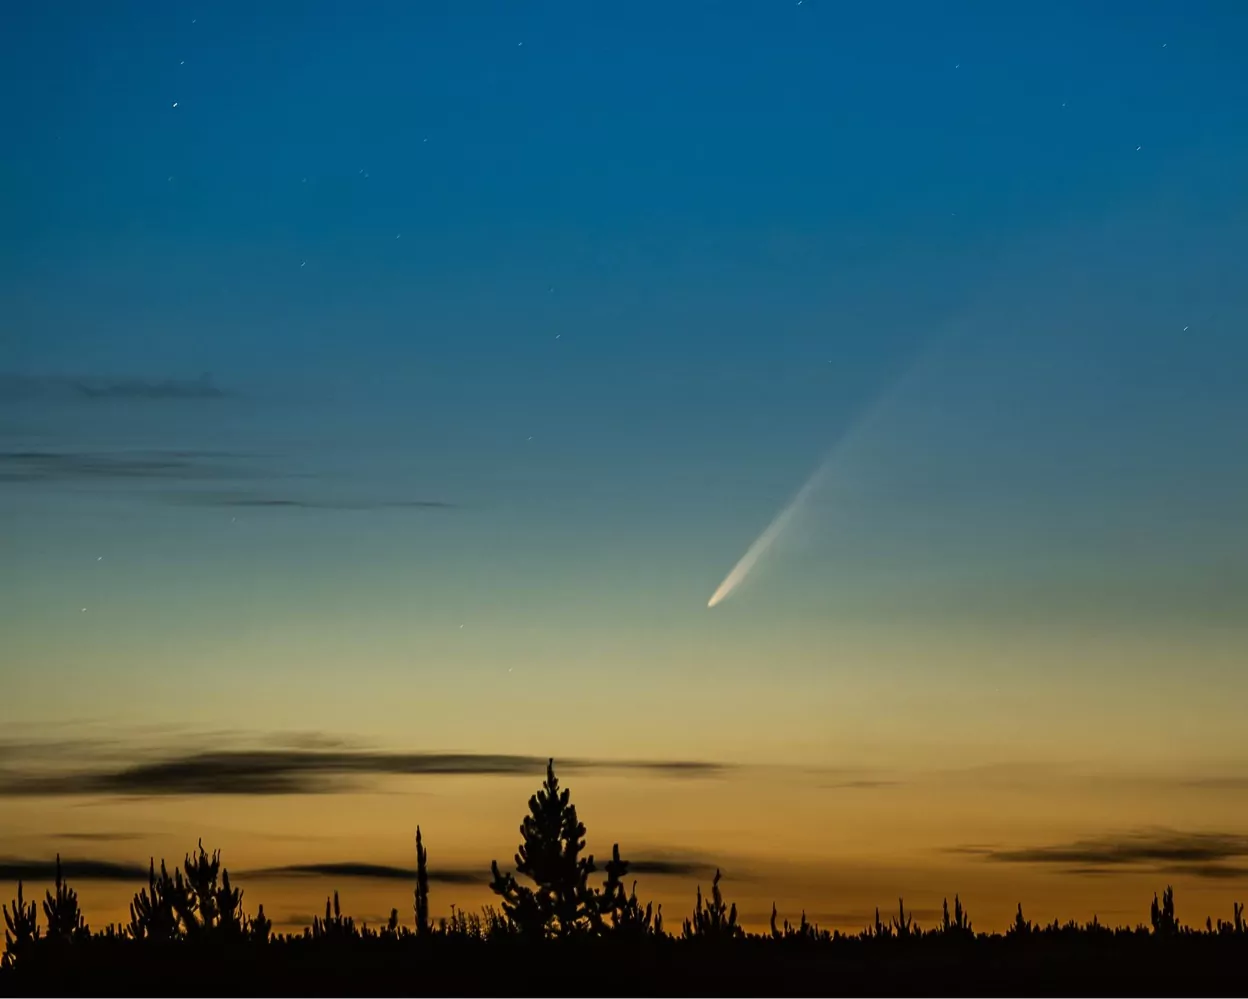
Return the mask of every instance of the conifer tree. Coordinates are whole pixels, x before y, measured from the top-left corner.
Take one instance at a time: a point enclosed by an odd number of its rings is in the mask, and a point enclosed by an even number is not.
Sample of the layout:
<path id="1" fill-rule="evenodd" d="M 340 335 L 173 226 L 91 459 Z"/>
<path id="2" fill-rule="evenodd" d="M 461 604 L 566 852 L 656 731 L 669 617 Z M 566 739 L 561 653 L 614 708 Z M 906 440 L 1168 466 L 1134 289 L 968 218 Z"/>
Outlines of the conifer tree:
<path id="1" fill-rule="evenodd" d="M 168 941 L 180 935 L 179 912 L 187 907 L 186 890 L 179 871 L 175 869 L 176 879 L 168 874 L 163 858 L 159 878 L 154 870 L 154 857 L 149 863 L 149 886 L 135 895 L 130 907 L 129 934 L 136 940 Z"/>
<path id="2" fill-rule="evenodd" d="M 580 855 L 585 846 L 585 827 L 579 820 L 568 789 L 560 789 L 551 758 L 548 762 L 546 781 L 529 800 L 529 812 L 519 827 L 522 840 L 515 858 L 516 872 L 529 878 L 536 885 L 532 889 L 519 884 L 511 873 L 501 874 L 496 860 L 492 864 L 492 890 L 500 896 L 505 914 L 515 922 L 522 932 L 566 936 L 575 932 L 586 917 L 584 885 L 589 874 L 594 871 L 593 857 Z"/>
<path id="3" fill-rule="evenodd" d="M 5 925 L 5 952 L 3 962 L 4 966 L 11 967 L 18 961 L 35 945 L 40 935 L 36 904 L 33 900 L 27 905 L 24 899 L 22 883 L 19 879 L 16 897 L 12 904 L 12 911 L 7 904 L 2 907 Z"/>
<path id="4" fill-rule="evenodd" d="M 613 848 L 612 858 L 607 864 L 602 889 L 590 888 L 587 878 L 596 871 L 593 855 L 583 856 L 586 829 L 579 819 L 567 789 L 561 789 L 554 772 L 553 759 L 548 761 L 546 780 L 529 801 L 529 813 L 520 825 L 521 843 L 515 857 L 516 873 L 528 878 L 535 887 L 520 884 L 511 872 L 502 873 L 496 860 L 492 862 L 492 890 L 500 897 L 504 915 L 517 932 L 530 935 L 562 937 L 585 933 L 596 934 L 606 933 L 608 917 L 614 929 L 629 904 L 622 886 L 629 864 L 620 857 L 618 843 Z"/>
<path id="5" fill-rule="evenodd" d="M 42 906 L 47 924 L 46 939 L 65 943 L 90 937 L 90 933 L 80 909 L 76 891 L 66 885 L 63 879 L 59 852 L 56 858 L 55 885 L 55 895 L 48 890 Z"/>
<path id="6" fill-rule="evenodd" d="M 1150 916 L 1154 933 L 1160 936 L 1172 936 L 1177 934 L 1179 930 L 1179 925 L 1176 919 L 1172 886 L 1167 886 L 1163 893 L 1160 907 L 1155 893 L 1150 909 Z"/>
<path id="7" fill-rule="evenodd" d="M 418 825 L 416 833 L 417 871 L 414 903 L 416 926 L 416 933 L 421 936 L 427 936 L 430 932 L 428 891 L 427 853 L 423 845 L 420 828 Z"/>

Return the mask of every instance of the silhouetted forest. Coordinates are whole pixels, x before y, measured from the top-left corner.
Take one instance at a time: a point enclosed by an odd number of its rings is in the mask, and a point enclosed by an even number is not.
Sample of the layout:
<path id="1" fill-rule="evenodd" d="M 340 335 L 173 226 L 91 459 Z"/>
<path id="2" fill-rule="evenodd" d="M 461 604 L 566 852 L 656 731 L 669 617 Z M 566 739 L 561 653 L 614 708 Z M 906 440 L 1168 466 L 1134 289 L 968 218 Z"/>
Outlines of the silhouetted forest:
<path id="1" fill-rule="evenodd" d="M 1149 925 L 1113 929 L 1098 922 L 1033 925 L 1020 908 L 1005 934 L 976 932 L 958 896 L 934 926 L 920 927 L 899 899 L 895 911 L 852 935 L 823 929 L 801 917 L 795 925 L 773 911 L 769 931 L 748 934 L 738 922 L 736 907 L 724 899 L 717 870 L 706 898 L 699 887 L 691 912 L 669 927 L 660 908 L 639 900 L 617 844 L 602 868 L 585 852 L 585 831 L 567 789 L 560 788 L 551 762 L 541 789 L 530 798 L 512 871 L 491 864 L 497 905 L 435 921 L 430 918 L 428 852 L 418 827 L 411 922 L 393 909 L 385 926 L 361 925 L 342 913 L 337 892 L 303 933 L 276 934 L 261 905 L 250 915 L 217 852 L 210 854 L 201 845 L 173 870 L 151 861 L 147 885 L 134 894 L 128 923 L 91 931 L 58 862 L 55 883 L 38 906 L 19 882 L 16 898 L 4 907 L 6 934 L 0 992 L 7 994 L 64 994 L 74 992 L 145 994 L 245 993 L 352 994 L 772 994 L 1026 993 L 1243 994 L 1248 983 L 1248 937 L 1242 904 L 1232 903 L 1230 920 L 1182 926 L 1170 887 L 1152 899 Z"/>

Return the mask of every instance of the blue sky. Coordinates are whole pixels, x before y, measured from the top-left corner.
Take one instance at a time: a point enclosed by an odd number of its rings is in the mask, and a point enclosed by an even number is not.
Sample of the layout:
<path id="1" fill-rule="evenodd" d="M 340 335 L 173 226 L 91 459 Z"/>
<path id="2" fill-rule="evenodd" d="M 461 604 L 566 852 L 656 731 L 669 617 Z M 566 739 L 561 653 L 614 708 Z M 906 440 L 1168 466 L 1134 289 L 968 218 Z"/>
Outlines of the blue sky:
<path id="1" fill-rule="evenodd" d="M 1236 758 L 1248 549 L 1246 471 L 1248 77 L 1242 72 L 1243 4 L 839 4 L 806 0 L 763 4 L 33 4 L 2 14 L 0 109 L 6 124 L 0 219 L 0 624 L 12 654 L 0 661 L 0 723 L 86 718 L 120 733 L 170 716 L 190 727 L 337 732 L 417 749 L 761 760 L 939 757 L 966 766 L 1017 758 L 1127 759 L 1130 733 L 1169 723 L 1187 761 Z M 705 601 L 747 546 L 825 459 L 828 481 L 743 590 L 711 612 Z M 616 688 L 633 727 L 623 734 L 596 720 L 602 691 Z M 568 729 L 556 738 L 523 722 L 555 698 Z M 213 677 L 194 700 L 184 697 L 188 674 Z"/>

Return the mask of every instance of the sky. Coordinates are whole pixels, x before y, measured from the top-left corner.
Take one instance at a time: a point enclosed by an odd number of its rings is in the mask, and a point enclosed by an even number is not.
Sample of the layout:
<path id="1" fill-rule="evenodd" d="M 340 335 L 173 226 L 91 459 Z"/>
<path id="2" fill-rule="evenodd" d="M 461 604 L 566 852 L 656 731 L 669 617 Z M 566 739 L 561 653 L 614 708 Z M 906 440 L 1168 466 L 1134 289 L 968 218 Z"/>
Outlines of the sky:
<path id="1" fill-rule="evenodd" d="M 1035 916 L 1141 921 L 1153 891 L 1174 882 L 1182 918 L 1225 915 L 1248 879 L 1248 756 L 1241 741 L 1248 621 L 1248 289 L 1248 78 L 1241 65 L 1248 10 L 1234 3 L 699 3 L 19 4 L 0 20 L 0 674 L 0 883 L 33 880 L 57 851 L 77 860 L 89 917 L 119 919 L 150 856 L 177 861 L 202 835 L 279 925 L 297 927 L 338 887 L 350 912 L 410 914 L 411 836 L 420 822 L 435 870 L 434 912 L 490 901 L 480 875 L 515 851 L 516 828 L 549 756 L 562 761 L 594 850 L 635 857 L 640 885 L 677 922 L 717 864 L 749 921 L 764 923 L 772 901 L 849 929 L 904 895 L 923 920 L 956 890 L 984 928 L 1004 927 L 1019 901 Z M 722 603 L 706 604 L 758 536 L 800 494 L 773 543 Z"/>

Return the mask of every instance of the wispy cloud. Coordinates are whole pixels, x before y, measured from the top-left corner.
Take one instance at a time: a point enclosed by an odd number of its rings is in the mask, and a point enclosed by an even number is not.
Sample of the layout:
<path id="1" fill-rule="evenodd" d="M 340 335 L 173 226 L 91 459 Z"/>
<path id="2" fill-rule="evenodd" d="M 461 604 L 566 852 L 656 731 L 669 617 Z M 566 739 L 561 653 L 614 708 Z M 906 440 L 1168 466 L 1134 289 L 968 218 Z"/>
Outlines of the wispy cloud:
<path id="1" fill-rule="evenodd" d="M 866 790 L 888 788 L 904 785 L 903 781 L 887 779 L 852 779 L 828 783 L 820 786 L 826 789 L 837 789 Z"/>
<path id="2" fill-rule="evenodd" d="M 156 381 L 137 379 L 81 379 L 73 381 L 73 387 L 81 396 L 92 399 L 168 400 L 217 399 L 225 398 L 230 394 L 214 385 L 211 376 L 205 375 L 194 381 L 167 379 Z"/>
<path id="3" fill-rule="evenodd" d="M 267 509 L 365 511 L 415 509 L 454 509 L 456 504 L 440 500 L 321 500 L 288 496 L 227 494 L 223 493 L 179 493 L 168 494 L 168 501 L 183 504 L 217 507 Z"/>
<path id="4" fill-rule="evenodd" d="M 405 881 L 415 882 L 416 869 L 358 861 L 297 864 L 266 868 L 245 872 L 249 876 L 259 878 L 338 878 Z M 489 879 L 488 872 L 459 868 L 452 869 L 432 867 L 428 871 L 429 880 L 436 883 L 469 885 L 486 883 Z"/>
<path id="5" fill-rule="evenodd" d="M 1217 832 L 1183 832 L 1165 829 L 1157 829 L 1118 835 L 1107 835 L 1079 840 L 1064 844 L 1005 849 L 978 846 L 958 848 L 955 852 L 976 855 L 988 861 L 1061 867 L 1070 873 L 1095 875 L 1136 868 L 1209 878 L 1227 878 L 1248 877 L 1248 869 L 1227 862 L 1248 856 L 1248 835 Z"/>
<path id="6" fill-rule="evenodd" d="M 209 374 L 193 380 L 165 378 L 161 379 L 91 377 L 39 376 L 0 374 L 0 393 L 6 396 L 21 399 L 29 398 L 67 396 L 88 400 L 131 400 L 140 401 L 209 400 L 225 398 L 233 394 L 218 387 Z"/>
<path id="7" fill-rule="evenodd" d="M 712 863 L 700 860 L 640 857 L 635 859 L 629 858 L 629 873 L 634 874 L 644 874 L 677 877 L 713 876 L 717 866 Z"/>
<path id="8" fill-rule="evenodd" d="M 0 482 L 52 482 L 142 480 L 187 481 L 252 477 L 256 472 L 236 465 L 220 464 L 223 459 L 238 461 L 247 456 L 221 452 L 197 450 L 153 451 L 83 451 L 11 450 L 0 452 Z"/>
<path id="9" fill-rule="evenodd" d="M 387 752 L 343 749 L 303 750 L 238 749 L 173 755 L 106 768 L 90 767 L 53 770 L 0 771 L 0 796 L 127 796 L 323 794 L 355 789 L 364 777 L 390 775 L 542 775 L 547 760 L 539 757 L 499 754 Z M 724 765 L 692 761 L 650 761 L 568 760 L 561 764 L 562 771 L 595 770 L 643 771 L 665 776 L 714 776 L 727 769 Z"/>
<path id="10" fill-rule="evenodd" d="M 752 880 L 754 875 L 737 867 L 734 862 L 712 857 L 693 851 L 664 851 L 636 856 L 623 855 L 629 862 L 629 874 L 684 878 L 712 878 L 718 869 L 725 877 L 737 882 Z"/>
<path id="11" fill-rule="evenodd" d="M 102 832 L 70 832 L 54 834 L 53 838 L 60 840 L 92 842 L 122 842 L 138 840 L 142 838 L 139 834 L 133 833 L 100 831 Z"/>
<path id="12" fill-rule="evenodd" d="M 126 881 L 145 880 L 148 875 L 148 866 L 128 863 L 86 859 L 62 859 L 61 865 L 64 878 L 88 881 Z M 55 878 L 56 860 L 0 858 L 0 881 L 49 881 Z"/>

